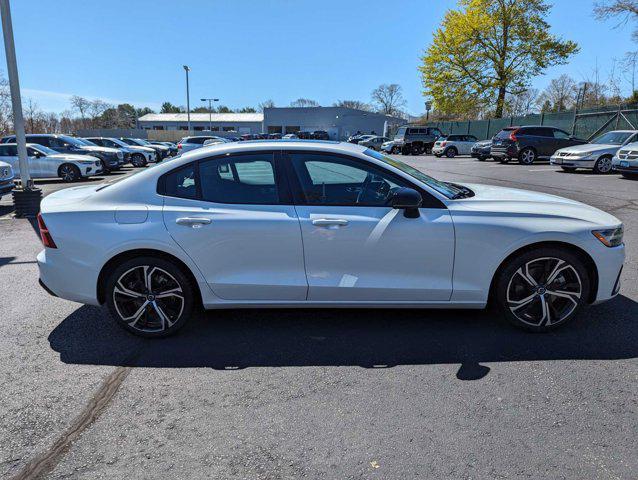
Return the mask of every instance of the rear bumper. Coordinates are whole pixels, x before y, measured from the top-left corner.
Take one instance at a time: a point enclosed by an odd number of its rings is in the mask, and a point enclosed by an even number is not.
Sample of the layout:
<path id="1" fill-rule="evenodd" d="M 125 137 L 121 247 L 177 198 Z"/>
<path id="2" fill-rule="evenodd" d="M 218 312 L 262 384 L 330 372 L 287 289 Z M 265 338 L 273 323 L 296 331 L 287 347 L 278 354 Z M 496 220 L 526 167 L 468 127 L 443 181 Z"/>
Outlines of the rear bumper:
<path id="1" fill-rule="evenodd" d="M 39 279 L 42 286 L 51 294 L 68 300 L 91 305 L 99 305 L 96 288 L 97 284 L 97 274 L 90 267 L 64 255 L 60 250 L 44 248 L 37 256 L 37 262 L 39 270 Z"/>

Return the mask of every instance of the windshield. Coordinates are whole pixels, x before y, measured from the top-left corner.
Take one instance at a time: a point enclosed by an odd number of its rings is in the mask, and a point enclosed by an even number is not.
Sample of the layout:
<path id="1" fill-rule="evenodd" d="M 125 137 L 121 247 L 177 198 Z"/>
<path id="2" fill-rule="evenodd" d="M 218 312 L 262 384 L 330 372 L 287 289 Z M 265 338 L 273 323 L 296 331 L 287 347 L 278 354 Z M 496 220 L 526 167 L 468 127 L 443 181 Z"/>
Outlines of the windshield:
<path id="1" fill-rule="evenodd" d="M 135 137 L 134 141 L 140 145 L 149 145 L 151 144 L 147 141 L 142 139 L 136 138 Z"/>
<path id="2" fill-rule="evenodd" d="M 96 146 L 98 145 L 86 139 L 82 138 L 78 138 L 75 140 L 77 140 L 81 143 L 88 146 Z"/>
<path id="3" fill-rule="evenodd" d="M 399 137 L 403 137 L 404 136 L 407 129 L 407 127 L 400 127 L 397 131 L 395 135 L 395 138 Z"/>
<path id="4" fill-rule="evenodd" d="M 129 145 L 135 146 L 139 146 L 140 145 L 133 140 L 128 138 L 122 138 L 121 140 L 125 143 Z"/>
<path id="5" fill-rule="evenodd" d="M 432 188 L 438 192 L 451 199 L 464 192 L 464 189 L 458 187 L 448 183 L 437 180 L 410 166 L 398 160 L 392 158 L 374 150 L 366 149 L 364 153 L 369 156 L 385 163 L 398 169 Z"/>
<path id="6" fill-rule="evenodd" d="M 596 144 L 604 144 L 621 145 L 635 132 L 628 132 L 613 131 L 600 135 L 590 142 Z"/>
<path id="7" fill-rule="evenodd" d="M 58 138 L 65 142 L 74 146 L 79 147 L 85 146 L 88 144 L 80 142 L 78 138 L 77 138 L 66 136 L 60 136 Z"/>
<path id="8" fill-rule="evenodd" d="M 48 147 L 41 145 L 28 143 L 27 145 L 34 149 L 39 151 L 45 154 L 46 155 L 54 155 L 60 153 Z"/>
<path id="9" fill-rule="evenodd" d="M 108 140 L 114 143 L 119 146 L 123 147 L 127 147 L 130 146 L 126 143 L 116 138 L 109 138 L 106 140 Z"/>

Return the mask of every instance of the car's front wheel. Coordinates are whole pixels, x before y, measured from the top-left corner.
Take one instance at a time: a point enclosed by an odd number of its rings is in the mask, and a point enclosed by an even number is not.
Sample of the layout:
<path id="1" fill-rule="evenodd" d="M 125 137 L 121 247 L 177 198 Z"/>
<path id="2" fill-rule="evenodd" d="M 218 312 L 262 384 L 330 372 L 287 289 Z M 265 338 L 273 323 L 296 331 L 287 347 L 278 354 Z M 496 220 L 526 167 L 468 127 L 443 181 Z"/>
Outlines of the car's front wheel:
<path id="1" fill-rule="evenodd" d="M 138 154 L 134 154 L 131 158 L 131 164 L 135 167 L 137 168 L 144 167 L 147 163 L 145 156 L 142 154 L 136 153 Z"/>
<path id="2" fill-rule="evenodd" d="M 572 320 L 587 301 L 590 287 L 589 275 L 583 261 L 579 256 L 561 248 L 551 247 L 542 247 L 512 258 L 499 272 L 494 287 L 496 304 L 504 318 L 514 325 L 529 330 L 538 332 L 551 330 Z"/>
<path id="3" fill-rule="evenodd" d="M 445 154 L 447 158 L 454 158 L 458 153 L 457 149 L 453 147 L 449 147 L 445 152 Z"/>
<path id="4" fill-rule="evenodd" d="M 625 172 L 621 172 L 622 177 L 629 179 L 636 180 L 638 180 L 638 174 L 634 173 Z"/>
<path id="5" fill-rule="evenodd" d="M 70 164 L 64 164 L 59 167 L 58 174 L 59 177 L 66 182 L 73 182 L 77 181 L 81 178 L 81 174 L 80 170 L 76 165 Z"/>
<path id="6" fill-rule="evenodd" d="M 122 262 L 110 272 L 105 283 L 105 296 L 107 309 L 114 320 L 125 329 L 137 335 L 145 337 L 163 337 L 171 335 L 178 331 L 191 316 L 195 302 L 194 295 L 195 287 L 185 273 L 173 262 L 161 258 L 151 257 L 139 257 Z"/>
<path id="7" fill-rule="evenodd" d="M 606 174 L 612 171 L 612 158 L 609 156 L 603 156 L 597 160 L 594 166 L 593 171 L 598 174 Z"/>

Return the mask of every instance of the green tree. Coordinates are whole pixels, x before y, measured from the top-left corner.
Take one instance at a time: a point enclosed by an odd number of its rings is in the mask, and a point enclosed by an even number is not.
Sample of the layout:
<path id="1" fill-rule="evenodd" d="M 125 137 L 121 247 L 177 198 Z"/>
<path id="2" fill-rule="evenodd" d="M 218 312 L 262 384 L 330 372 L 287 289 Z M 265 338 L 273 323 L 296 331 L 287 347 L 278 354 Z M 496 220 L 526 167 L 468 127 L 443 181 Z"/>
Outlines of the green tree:
<path id="1" fill-rule="evenodd" d="M 237 111 L 239 112 L 236 113 L 256 113 L 256 109 L 252 107 L 244 107 Z"/>
<path id="2" fill-rule="evenodd" d="M 160 113 L 179 113 L 183 110 L 181 108 L 177 106 L 172 104 L 172 103 L 167 101 L 162 104 L 161 108 Z"/>
<path id="3" fill-rule="evenodd" d="M 217 108 L 217 112 L 220 113 L 233 113 L 233 110 L 227 106 L 221 105 Z"/>
<path id="4" fill-rule="evenodd" d="M 432 44 L 426 50 L 419 68 L 422 75 L 425 96 L 432 97 L 438 110 L 463 116 L 486 109 L 495 104 L 495 117 L 502 117 L 507 93 L 515 94 L 529 87 L 531 79 L 541 74 L 547 67 L 566 63 L 568 57 L 578 51 L 577 44 L 549 33 L 550 26 L 545 20 L 551 7 L 543 0 L 459 0 L 459 9 L 447 11 L 441 26 L 435 31 Z"/>

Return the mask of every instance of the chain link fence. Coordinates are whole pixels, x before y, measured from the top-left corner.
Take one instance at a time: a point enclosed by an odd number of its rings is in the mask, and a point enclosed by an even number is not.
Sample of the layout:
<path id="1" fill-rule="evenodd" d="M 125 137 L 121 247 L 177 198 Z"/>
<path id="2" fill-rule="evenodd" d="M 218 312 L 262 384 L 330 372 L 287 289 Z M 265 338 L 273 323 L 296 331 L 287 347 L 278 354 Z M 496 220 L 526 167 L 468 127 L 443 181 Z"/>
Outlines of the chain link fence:
<path id="1" fill-rule="evenodd" d="M 540 125 L 556 127 L 566 131 L 580 138 L 590 139 L 607 131 L 621 129 L 638 129 L 638 104 L 631 105 L 610 106 L 593 109 L 533 114 L 522 116 L 500 118 L 480 120 L 429 122 L 425 125 L 439 128 L 444 134 L 468 134 L 476 136 L 479 140 L 491 138 L 502 129 L 509 126 Z"/>

